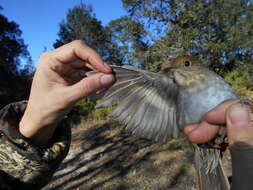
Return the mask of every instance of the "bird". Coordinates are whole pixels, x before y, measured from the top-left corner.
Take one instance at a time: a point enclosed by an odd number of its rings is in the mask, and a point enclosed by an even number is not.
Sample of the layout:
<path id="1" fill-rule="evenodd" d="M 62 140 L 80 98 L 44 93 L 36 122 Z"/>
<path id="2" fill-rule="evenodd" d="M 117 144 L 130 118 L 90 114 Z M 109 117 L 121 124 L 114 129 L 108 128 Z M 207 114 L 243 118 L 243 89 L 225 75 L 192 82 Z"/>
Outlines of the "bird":
<path id="1" fill-rule="evenodd" d="M 103 108 L 111 105 L 115 105 L 115 109 L 109 115 L 125 125 L 125 129 L 137 137 L 144 138 L 160 142 L 164 142 L 173 138 L 177 138 L 186 125 L 192 124 L 200 122 L 205 113 L 212 109 L 222 102 L 228 99 L 236 99 L 238 96 L 229 84 L 225 80 L 194 57 L 189 55 L 182 55 L 176 57 L 164 64 L 161 72 L 153 72 L 141 69 L 131 66 L 111 66 L 116 79 L 114 85 L 107 89 L 101 101 L 97 104 L 96 108 Z M 230 189 L 228 180 L 222 167 L 221 158 L 221 150 L 210 148 L 204 148 L 195 144 L 191 144 L 194 151 L 194 164 L 197 171 L 199 182 L 199 189 L 204 190 L 226 190 Z"/>

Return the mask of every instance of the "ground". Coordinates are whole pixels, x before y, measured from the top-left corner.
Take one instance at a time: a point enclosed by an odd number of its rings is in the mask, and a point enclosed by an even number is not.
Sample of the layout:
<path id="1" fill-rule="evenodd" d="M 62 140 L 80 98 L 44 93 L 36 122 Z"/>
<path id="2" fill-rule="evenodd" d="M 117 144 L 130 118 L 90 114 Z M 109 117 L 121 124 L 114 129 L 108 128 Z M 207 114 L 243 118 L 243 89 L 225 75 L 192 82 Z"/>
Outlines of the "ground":
<path id="1" fill-rule="evenodd" d="M 97 121 L 89 119 L 77 125 L 73 125 L 72 130 L 72 142 L 69 154 L 57 171 L 50 183 L 43 190 L 105 190 L 163 190 L 167 189 L 176 190 L 192 190 L 197 189 L 197 178 L 193 164 L 193 156 L 192 151 L 185 138 L 181 137 L 176 140 L 172 140 L 165 143 L 156 143 L 143 139 L 139 139 L 130 135 L 124 131 L 122 126 L 111 120 L 103 120 Z M 225 158 L 225 167 L 229 176 L 231 174 L 230 167 L 230 158 L 228 153 Z"/>

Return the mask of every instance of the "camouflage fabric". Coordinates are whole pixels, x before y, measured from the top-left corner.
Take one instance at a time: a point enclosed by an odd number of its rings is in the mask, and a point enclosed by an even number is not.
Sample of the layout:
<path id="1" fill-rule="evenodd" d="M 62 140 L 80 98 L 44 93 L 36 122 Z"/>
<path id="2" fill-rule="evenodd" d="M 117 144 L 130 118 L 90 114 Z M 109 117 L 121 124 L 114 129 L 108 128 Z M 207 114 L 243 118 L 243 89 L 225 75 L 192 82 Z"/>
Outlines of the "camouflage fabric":
<path id="1" fill-rule="evenodd" d="M 57 167 L 66 156 L 69 149 L 71 138 L 71 134 L 70 127 L 66 120 L 63 120 L 58 126 L 53 137 L 51 144 L 46 148 L 37 147 L 19 133 L 18 125 L 26 107 L 26 101 L 10 104 L 9 104 L 0 111 L 0 189 L 8 190 L 17 189 L 39 189 L 48 183 Z"/>

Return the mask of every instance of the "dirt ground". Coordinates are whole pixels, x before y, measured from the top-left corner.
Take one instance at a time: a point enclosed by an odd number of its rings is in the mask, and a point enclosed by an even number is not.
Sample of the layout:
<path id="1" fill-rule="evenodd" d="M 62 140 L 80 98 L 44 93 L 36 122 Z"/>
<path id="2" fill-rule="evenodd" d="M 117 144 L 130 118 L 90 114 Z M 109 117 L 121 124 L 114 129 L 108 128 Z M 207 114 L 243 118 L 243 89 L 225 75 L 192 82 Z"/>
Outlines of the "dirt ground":
<path id="1" fill-rule="evenodd" d="M 193 164 L 193 154 L 186 140 L 182 137 L 176 140 L 172 140 L 166 143 L 156 143 L 143 139 L 139 139 L 128 134 L 115 122 L 110 120 L 97 121 L 89 120 L 73 126 L 72 133 L 72 142 L 69 154 L 55 174 L 51 181 L 43 190 L 121 190 L 165 190 L 169 189 L 174 190 L 192 190 L 197 189 L 197 178 Z M 230 156 L 227 152 L 225 155 L 224 164 L 228 176 L 231 176 Z"/>

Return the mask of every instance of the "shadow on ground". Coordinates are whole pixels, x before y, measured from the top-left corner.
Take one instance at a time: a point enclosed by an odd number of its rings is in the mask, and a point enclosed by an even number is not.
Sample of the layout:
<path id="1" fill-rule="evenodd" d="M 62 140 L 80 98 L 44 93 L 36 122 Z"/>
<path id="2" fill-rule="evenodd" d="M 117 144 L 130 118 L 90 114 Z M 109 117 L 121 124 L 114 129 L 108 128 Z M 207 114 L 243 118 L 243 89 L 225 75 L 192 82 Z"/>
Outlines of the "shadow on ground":
<path id="1" fill-rule="evenodd" d="M 191 151 L 183 139 L 173 140 L 167 143 L 154 143 L 150 141 L 133 137 L 127 133 L 115 122 L 108 120 L 106 121 L 87 121 L 73 127 L 72 134 L 72 144 L 69 154 L 55 174 L 51 182 L 42 190 L 66 190 L 87 189 L 91 190 L 96 189 L 121 190 L 129 189 L 133 190 L 150 189 L 158 190 L 169 189 L 196 189 L 196 181 L 195 172 L 192 163 L 193 157 Z"/>

